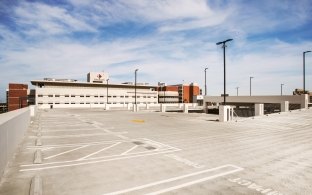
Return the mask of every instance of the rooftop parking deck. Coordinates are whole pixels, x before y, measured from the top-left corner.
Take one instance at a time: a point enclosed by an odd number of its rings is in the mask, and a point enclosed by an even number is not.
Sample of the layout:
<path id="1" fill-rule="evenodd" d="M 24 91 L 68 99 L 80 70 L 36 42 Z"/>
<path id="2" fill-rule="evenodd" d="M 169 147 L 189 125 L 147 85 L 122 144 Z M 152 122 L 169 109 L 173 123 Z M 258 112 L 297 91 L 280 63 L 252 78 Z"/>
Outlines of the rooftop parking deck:
<path id="1" fill-rule="evenodd" d="M 33 120 L 16 156 L 7 169 L 1 181 L 0 188 L 0 195 L 29 194 L 31 184 L 45 195 L 64 194 L 84 195 L 89 194 L 101 195 L 108 194 L 169 194 L 265 194 L 269 195 L 288 194 L 312 194 L 312 168 L 311 164 L 312 154 L 312 109 L 302 110 L 245 119 L 223 123 L 216 122 L 217 115 L 202 114 L 166 113 L 142 111 L 135 113 L 127 111 L 104 111 L 100 109 L 51 109 L 40 111 Z"/>

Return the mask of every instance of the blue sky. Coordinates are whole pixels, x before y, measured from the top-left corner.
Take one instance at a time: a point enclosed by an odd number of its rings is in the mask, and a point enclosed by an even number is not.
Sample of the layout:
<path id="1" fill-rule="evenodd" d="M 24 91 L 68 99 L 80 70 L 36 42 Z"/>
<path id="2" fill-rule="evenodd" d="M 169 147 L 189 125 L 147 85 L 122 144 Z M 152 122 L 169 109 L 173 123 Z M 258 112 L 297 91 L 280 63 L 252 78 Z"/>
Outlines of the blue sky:
<path id="1" fill-rule="evenodd" d="M 138 81 L 156 84 L 160 81 L 170 84 L 197 82 L 202 89 L 204 85 L 204 68 L 208 66 L 207 77 L 207 94 L 212 95 L 220 95 L 223 91 L 223 50 L 214 43 L 230 38 L 235 39 L 227 46 L 227 92 L 231 95 L 236 95 L 236 87 L 239 87 L 239 95 L 249 95 L 249 77 L 253 75 L 253 95 L 280 94 L 280 84 L 284 83 L 284 94 L 291 94 L 294 89 L 302 87 L 302 51 L 312 50 L 312 1 L 308 0 L 260 0 L 156 0 L 66 0 L 28 1 L 0 0 L 0 101 L 5 101 L 5 90 L 10 82 L 27 83 L 31 80 L 40 79 L 45 77 L 62 78 L 70 78 L 86 81 L 86 74 L 91 71 L 103 71 L 108 72 L 113 83 L 119 83 L 134 80 L 134 69 L 139 68 Z M 306 88 L 312 91 L 312 53 L 306 55 Z"/>

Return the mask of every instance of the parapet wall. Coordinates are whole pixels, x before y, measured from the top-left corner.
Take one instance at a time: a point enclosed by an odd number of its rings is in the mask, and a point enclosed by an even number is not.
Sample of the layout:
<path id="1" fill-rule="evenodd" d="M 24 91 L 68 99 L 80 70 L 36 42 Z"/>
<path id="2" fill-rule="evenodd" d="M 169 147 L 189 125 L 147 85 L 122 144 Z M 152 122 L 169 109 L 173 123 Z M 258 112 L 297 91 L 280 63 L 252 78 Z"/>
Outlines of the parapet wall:
<path id="1" fill-rule="evenodd" d="M 6 166 L 13 156 L 15 151 L 22 140 L 25 133 L 29 125 L 30 121 L 30 110 L 27 106 L 27 108 L 20 109 L 5 113 L 0 115 L 0 178 L 1 178 L 4 172 Z"/>

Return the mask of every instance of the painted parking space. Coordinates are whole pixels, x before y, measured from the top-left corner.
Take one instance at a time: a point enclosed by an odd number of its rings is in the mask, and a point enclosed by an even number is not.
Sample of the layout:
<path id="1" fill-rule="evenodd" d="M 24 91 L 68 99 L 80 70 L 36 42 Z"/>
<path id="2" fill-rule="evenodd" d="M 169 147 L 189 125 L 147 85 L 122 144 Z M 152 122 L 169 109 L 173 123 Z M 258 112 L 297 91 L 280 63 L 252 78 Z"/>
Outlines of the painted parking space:
<path id="1" fill-rule="evenodd" d="M 117 140 L 105 142 L 83 143 L 70 144 L 56 145 L 48 145 L 37 147 L 28 147 L 29 150 L 41 150 L 43 153 L 43 164 L 28 164 L 20 165 L 20 172 L 58 168 L 75 166 L 92 164 L 125 159 L 169 153 L 179 151 L 180 149 L 164 144 L 146 138 L 142 138 L 129 141 L 121 140 Z"/>

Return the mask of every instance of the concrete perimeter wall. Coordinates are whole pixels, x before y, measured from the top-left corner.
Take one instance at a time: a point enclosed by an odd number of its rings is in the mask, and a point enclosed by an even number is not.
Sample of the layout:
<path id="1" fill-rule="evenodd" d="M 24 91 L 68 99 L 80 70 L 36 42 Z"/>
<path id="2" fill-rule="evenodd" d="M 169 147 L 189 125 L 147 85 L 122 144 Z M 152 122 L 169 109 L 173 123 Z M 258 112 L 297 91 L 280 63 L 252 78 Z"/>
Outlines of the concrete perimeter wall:
<path id="1" fill-rule="evenodd" d="M 12 158 L 17 147 L 22 140 L 25 133 L 29 125 L 30 121 L 30 110 L 27 106 L 26 108 L 16 110 L 2 114 L 0 114 L 0 178 L 1 178 L 8 163 L 11 159 Z"/>
<path id="2" fill-rule="evenodd" d="M 274 96 L 230 96 L 226 97 L 226 100 L 230 106 L 230 103 L 281 103 L 287 101 L 291 104 L 300 104 L 302 109 L 303 108 L 307 108 L 308 106 L 308 95 L 307 94 L 303 95 L 294 95 Z M 204 96 L 204 102 L 212 102 L 219 103 L 223 102 L 224 97 L 218 96 Z"/>

